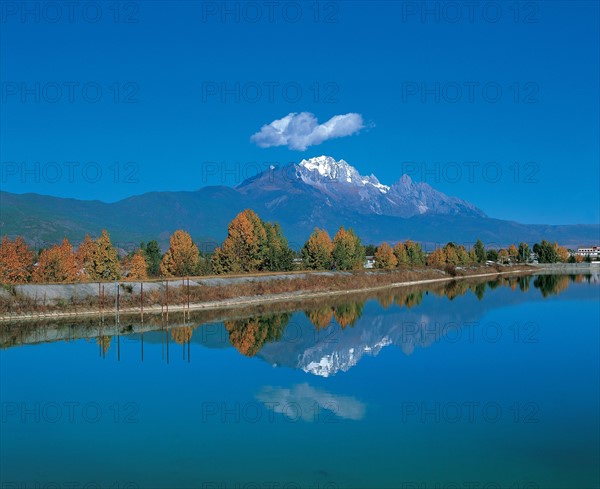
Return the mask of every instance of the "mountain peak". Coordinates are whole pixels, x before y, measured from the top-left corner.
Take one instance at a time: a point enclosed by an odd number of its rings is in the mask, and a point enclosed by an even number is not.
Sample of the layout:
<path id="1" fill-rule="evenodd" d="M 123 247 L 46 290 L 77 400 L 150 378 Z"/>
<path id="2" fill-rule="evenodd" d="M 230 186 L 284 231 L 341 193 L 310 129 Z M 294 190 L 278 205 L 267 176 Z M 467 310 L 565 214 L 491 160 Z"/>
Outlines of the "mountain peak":
<path id="1" fill-rule="evenodd" d="M 313 184 L 318 182 L 325 183 L 335 182 L 351 184 L 355 186 L 362 187 L 368 185 L 374 187 L 380 192 L 384 193 L 388 191 L 389 187 L 380 183 L 378 179 L 372 174 L 368 177 L 363 176 L 352 166 L 342 159 L 336 160 L 332 157 L 324 155 L 302 160 L 298 166 L 300 170 L 300 177 L 307 183 Z"/>

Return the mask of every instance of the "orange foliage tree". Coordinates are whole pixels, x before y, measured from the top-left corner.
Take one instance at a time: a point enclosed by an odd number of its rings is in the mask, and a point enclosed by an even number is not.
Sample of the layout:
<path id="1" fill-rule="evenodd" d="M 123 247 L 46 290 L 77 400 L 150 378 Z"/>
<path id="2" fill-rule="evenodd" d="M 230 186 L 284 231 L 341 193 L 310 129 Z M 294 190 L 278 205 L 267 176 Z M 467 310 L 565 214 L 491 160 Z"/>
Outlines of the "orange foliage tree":
<path id="1" fill-rule="evenodd" d="M 267 235 L 264 225 L 256 213 L 250 209 L 246 209 L 235 217 L 229 224 L 227 237 L 221 247 L 216 248 L 211 260 L 213 269 L 216 273 L 239 272 L 255 272 L 260 270 L 265 261 L 267 245 Z"/>
<path id="2" fill-rule="evenodd" d="M 7 236 L 3 236 L 0 246 L 0 282 L 5 283 L 21 283 L 26 282 L 30 279 L 34 263 L 34 254 L 27 245 L 22 237 L 18 237 L 12 242 Z"/>
<path id="3" fill-rule="evenodd" d="M 393 251 L 395 256 L 397 260 L 397 266 L 402 267 L 409 265 L 409 258 L 407 253 L 407 249 L 405 243 L 399 242 L 395 244 Z"/>
<path id="4" fill-rule="evenodd" d="M 307 269 L 318 270 L 330 269 L 332 265 L 332 259 L 333 243 L 329 235 L 326 230 L 315 228 L 315 229 L 306 242 L 303 247 L 301 253 L 304 264 Z"/>
<path id="5" fill-rule="evenodd" d="M 398 265 L 398 261 L 391 246 L 384 242 L 377 249 L 374 256 L 376 268 L 394 268 Z"/>
<path id="6" fill-rule="evenodd" d="M 160 266 L 161 274 L 166 277 L 182 277 L 197 274 L 200 258 L 200 254 L 198 248 L 193 242 L 191 236 L 186 232 L 182 230 L 178 230 L 170 237 L 170 248 L 164 256 Z"/>
<path id="7" fill-rule="evenodd" d="M 447 259 L 446 255 L 446 251 L 442 248 L 438 248 L 431 253 L 427 258 L 427 265 L 429 266 L 440 267 L 445 265 Z"/>
<path id="8" fill-rule="evenodd" d="M 569 258 L 569 253 L 568 249 L 562 246 L 559 246 L 558 243 L 554 243 L 554 247 L 559 261 L 563 262 L 567 262 Z"/>
<path id="9" fill-rule="evenodd" d="M 133 280 L 144 280 L 148 278 L 148 265 L 142 251 L 138 250 L 129 258 L 123 263 L 123 268 L 128 270 L 127 274 L 127 278 Z"/>
<path id="10" fill-rule="evenodd" d="M 120 278 L 121 274 L 120 263 L 116 249 L 113 246 L 109 234 L 106 230 L 102 230 L 101 236 L 94 241 L 87 235 L 79 247 L 76 254 L 77 261 L 81 271 L 81 278 L 87 280 L 116 280 Z"/>
<path id="11" fill-rule="evenodd" d="M 60 245 L 55 245 L 51 248 L 42 251 L 39 257 L 37 266 L 36 266 L 32 276 L 32 281 L 40 283 L 65 282 L 73 282 L 79 280 L 79 267 L 77 257 L 69 240 L 65 237 Z"/>

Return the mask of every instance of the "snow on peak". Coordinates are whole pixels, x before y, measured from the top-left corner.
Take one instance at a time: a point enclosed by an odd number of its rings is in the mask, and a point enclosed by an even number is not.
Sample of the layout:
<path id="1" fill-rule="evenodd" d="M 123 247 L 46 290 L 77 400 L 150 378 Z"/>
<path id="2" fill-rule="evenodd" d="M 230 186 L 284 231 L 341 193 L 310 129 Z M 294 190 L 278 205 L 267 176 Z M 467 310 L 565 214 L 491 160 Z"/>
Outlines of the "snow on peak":
<path id="1" fill-rule="evenodd" d="M 374 175 L 367 177 L 361 176 L 357 170 L 342 159 L 338 161 L 331 157 L 323 155 L 321 156 L 303 160 L 299 163 L 302 179 L 308 183 L 314 183 L 322 180 L 326 183 L 330 181 L 343 182 L 362 187 L 368 185 L 373 186 L 381 192 L 386 193 L 391 187 L 381 184 Z"/>

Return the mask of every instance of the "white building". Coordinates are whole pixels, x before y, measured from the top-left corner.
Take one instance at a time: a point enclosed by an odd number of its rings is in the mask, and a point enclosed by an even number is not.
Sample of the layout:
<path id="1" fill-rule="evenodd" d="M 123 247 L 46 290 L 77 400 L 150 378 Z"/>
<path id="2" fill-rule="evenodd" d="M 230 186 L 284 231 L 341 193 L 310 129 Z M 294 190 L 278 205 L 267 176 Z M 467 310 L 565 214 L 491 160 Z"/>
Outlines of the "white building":
<path id="1" fill-rule="evenodd" d="M 577 250 L 576 255 L 582 256 L 584 257 L 589 256 L 592 258 L 597 258 L 600 254 L 600 246 L 592 246 L 590 247 L 579 247 Z"/>

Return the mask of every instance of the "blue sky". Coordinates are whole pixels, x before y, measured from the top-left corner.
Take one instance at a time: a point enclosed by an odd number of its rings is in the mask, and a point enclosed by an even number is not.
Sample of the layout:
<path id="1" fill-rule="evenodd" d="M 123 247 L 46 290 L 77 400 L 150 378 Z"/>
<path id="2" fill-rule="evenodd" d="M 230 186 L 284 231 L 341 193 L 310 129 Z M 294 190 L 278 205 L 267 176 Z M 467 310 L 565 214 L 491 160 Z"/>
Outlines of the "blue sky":
<path id="1" fill-rule="evenodd" d="M 30 11 L 23 13 L 21 2 L 2 2 L 0 71 L 2 84 L 0 138 L 3 190 L 112 201 L 152 190 L 192 190 L 211 184 L 233 185 L 270 163 L 284 164 L 323 154 L 345 159 L 363 174 L 373 173 L 384 183 L 393 184 L 404 172 L 444 192 L 473 202 L 490 216 L 530 223 L 597 223 L 599 219 L 599 2 L 483 2 L 471 12 L 464 2 L 319 2 L 237 2 L 155 1 L 108 3 L 81 2 L 71 13 L 63 2 L 25 2 Z M 249 139 L 264 126 L 289 114 L 310 112 L 321 124 L 339 114 L 360 114 L 364 127 L 353 135 L 327 140 L 299 151 L 286 146 L 260 147 Z"/>

